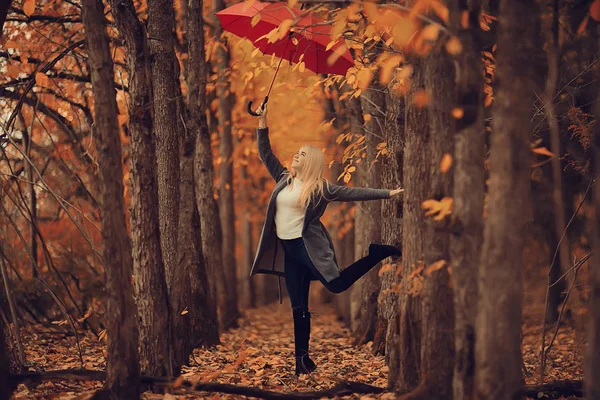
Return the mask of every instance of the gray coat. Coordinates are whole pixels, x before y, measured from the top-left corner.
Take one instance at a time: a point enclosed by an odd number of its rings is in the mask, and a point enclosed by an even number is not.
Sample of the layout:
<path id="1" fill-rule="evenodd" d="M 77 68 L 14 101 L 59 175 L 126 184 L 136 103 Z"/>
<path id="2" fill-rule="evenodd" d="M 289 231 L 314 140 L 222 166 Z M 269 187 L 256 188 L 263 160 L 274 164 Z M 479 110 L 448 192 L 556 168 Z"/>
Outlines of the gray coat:
<path id="1" fill-rule="evenodd" d="M 382 199 L 390 198 L 390 190 L 364 188 L 356 188 L 340 186 L 325 182 L 324 187 L 324 196 L 310 202 L 305 213 L 302 235 L 308 255 L 316 268 L 327 282 L 331 281 L 339 276 L 340 272 L 331 238 L 325 227 L 320 220 L 328 204 L 332 201 L 360 201 Z M 269 173 L 277 183 L 271 195 L 255 258 L 251 271 L 250 276 L 262 273 L 284 276 L 283 249 L 276 235 L 274 218 L 276 210 L 276 197 L 287 185 L 286 170 L 272 151 L 268 135 L 268 128 L 257 130 L 257 136 L 259 156 L 265 165 Z"/>

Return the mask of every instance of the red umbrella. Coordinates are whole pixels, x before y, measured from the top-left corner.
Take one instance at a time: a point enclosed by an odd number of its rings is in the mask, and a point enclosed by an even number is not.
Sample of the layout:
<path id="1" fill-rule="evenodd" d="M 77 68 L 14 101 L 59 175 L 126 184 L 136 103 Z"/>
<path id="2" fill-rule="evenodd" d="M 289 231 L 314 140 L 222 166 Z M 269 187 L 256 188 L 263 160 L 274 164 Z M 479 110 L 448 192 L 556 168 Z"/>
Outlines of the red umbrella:
<path id="1" fill-rule="evenodd" d="M 247 38 L 266 55 L 275 54 L 280 60 L 268 90 L 263 105 L 266 103 L 282 60 L 285 59 L 295 63 L 304 62 L 306 68 L 318 73 L 344 75 L 348 69 L 354 65 L 353 58 L 341 38 L 331 46 L 331 26 L 311 13 L 295 8 L 289 8 L 286 2 L 266 3 L 256 1 L 252 3 L 242 2 L 216 13 L 221 23 L 223 29 L 243 38 Z M 269 40 L 268 35 L 285 21 L 285 26 L 290 28 L 289 32 L 283 32 L 283 38 L 276 37 Z M 248 105 L 248 110 L 251 114 L 258 115 L 251 110 L 252 101 Z"/>

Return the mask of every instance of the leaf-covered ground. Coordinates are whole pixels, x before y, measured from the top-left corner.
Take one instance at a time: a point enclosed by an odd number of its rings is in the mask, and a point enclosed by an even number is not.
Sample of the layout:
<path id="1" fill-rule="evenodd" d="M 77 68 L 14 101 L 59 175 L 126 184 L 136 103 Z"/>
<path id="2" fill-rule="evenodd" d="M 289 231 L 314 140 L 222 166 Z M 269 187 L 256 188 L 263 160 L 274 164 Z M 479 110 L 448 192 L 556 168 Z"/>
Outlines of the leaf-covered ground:
<path id="1" fill-rule="evenodd" d="M 288 304 L 284 303 L 246 310 L 238 329 L 222 334 L 222 344 L 212 349 L 200 349 L 195 351 L 192 365 L 184 368 L 183 375 L 185 379 L 194 382 L 215 382 L 257 387 L 279 392 L 324 390 L 334 386 L 338 380 L 356 381 L 382 387 L 387 385 L 387 368 L 383 357 L 371 355 L 371 344 L 356 347 L 351 344 L 350 333 L 336 317 L 334 310 L 330 305 L 317 305 L 314 309 L 319 315 L 314 316 L 311 344 L 311 353 L 319 367 L 313 374 L 299 377 L 294 376 L 293 339 L 293 324 Z M 29 362 L 44 370 L 71 368 L 81 368 L 74 338 L 55 333 L 35 331 L 30 328 L 25 331 L 24 340 Z M 546 381 L 562 379 L 582 379 L 581 358 L 574 330 L 567 325 L 560 330 L 554 348 L 549 357 Z M 80 382 L 54 381 L 28 386 L 20 385 L 16 392 L 15 399 L 86 399 L 100 386 L 101 382 Z M 527 383 L 536 383 L 539 376 L 539 345 L 541 332 L 539 308 L 524 311 L 524 330 L 523 347 Z M 85 369 L 105 369 L 104 343 L 90 335 L 83 338 L 81 342 Z M 171 395 L 144 393 L 143 399 L 238 399 L 244 396 L 197 392 L 185 393 L 180 390 Z M 380 399 L 390 399 L 395 397 L 390 393 L 377 395 L 347 396 L 343 398 Z"/>

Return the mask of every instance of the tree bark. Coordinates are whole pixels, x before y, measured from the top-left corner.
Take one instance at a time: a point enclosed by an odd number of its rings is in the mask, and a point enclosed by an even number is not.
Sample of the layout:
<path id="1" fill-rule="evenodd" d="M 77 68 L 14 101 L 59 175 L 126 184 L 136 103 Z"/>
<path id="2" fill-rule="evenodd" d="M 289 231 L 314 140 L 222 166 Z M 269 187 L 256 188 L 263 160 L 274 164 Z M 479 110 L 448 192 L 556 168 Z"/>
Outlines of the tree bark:
<path id="1" fill-rule="evenodd" d="M 403 267 L 402 271 L 403 289 L 407 290 L 418 281 L 414 278 L 407 278 L 411 273 L 421 266 L 426 234 L 421 203 L 429 197 L 429 170 L 428 155 L 430 135 L 427 109 L 415 107 L 413 103 L 413 96 L 418 91 L 424 90 L 424 75 L 422 62 L 416 58 L 412 64 L 414 72 L 411 78 L 411 87 L 406 97 L 406 109 L 405 142 L 403 172 L 405 190 L 404 194 L 403 229 L 402 233 L 403 245 Z M 389 359 L 390 368 L 388 382 L 390 388 L 398 392 L 409 392 L 418 385 L 421 367 L 420 357 L 421 349 L 421 297 L 408 293 L 401 293 L 399 297 L 399 315 L 393 332 L 399 336 L 397 343 L 401 346 L 397 355 L 398 359 Z"/>
<path id="2" fill-rule="evenodd" d="M 538 14 L 537 3 L 532 0 L 524 0 L 516 2 L 503 0 L 500 5 L 498 44 L 496 76 L 498 87 L 493 113 L 493 133 L 491 138 L 490 177 L 487 218 L 484 228 L 484 238 L 481 256 L 479 283 L 479 301 L 476 325 L 476 397 L 490 399 L 513 399 L 519 397 L 518 392 L 523 382 L 521 370 L 521 316 L 523 289 L 522 272 L 524 268 L 522 255 L 530 202 L 530 161 L 529 134 L 531 130 L 531 107 L 535 90 L 533 76 L 535 72 L 531 66 L 530 56 L 535 49 L 536 26 Z"/>
<path id="3" fill-rule="evenodd" d="M 590 296 L 588 306 L 588 311 L 589 317 L 587 338 L 588 342 L 584 366 L 585 378 L 585 386 L 586 398 L 593 399 L 600 398 L 600 256 L 596 253 L 592 258 L 588 265 L 588 270 L 589 290 Z M 592 163 L 593 173 L 597 183 L 600 181 L 600 122 L 600 90 L 597 97 L 594 111 L 596 122 L 594 129 L 592 144 Z M 600 188 L 596 182 L 593 193 L 593 201 L 594 215 L 591 219 L 592 227 L 592 248 L 596 249 L 600 249 Z M 600 73 L 595 75 L 600 78 Z"/>
<path id="4" fill-rule="evenodd" d="M 165 274 L 160 241 L 158 217 L 158 193 L 157 184 L 155 146 L 152 134 L 152 117 L 151 110 L 148 106 L 151 102 L 150 62 L 145 28 L 138 18 L 132 0 L 111 0 L 111 10 L 121 38 L 124 42 L 129 79 L 129 92 L 130 96 L 128 126 L 131 139 L 129 151 L 131 170 L 131 211 L 130 218 L 131 226 L 134 281 L 139 316 L 140 344 L 140 366 L 142 375 L 162 376 L 172 374 L 170 351 L 170 315 Z"/>
<path id="5" fill-rule="evenodd" d="M 386 143 L 387 154 L 382 157 L 381 173 L 382 179 L 382 188 L 395 188 L 401 186 L 403 181 L 404 134 L 405 126 L 405 106 L 404 97 L 393 92 L 392 85 L 390 83 L 386 97 L 385 120 L 383 136 Z M 373 350 L 377 354 L 386 354 L 387 360 L 398 358 L 392 355 L 399 347 L 398 338 L 394 336 L 394 329 L 397 325 L 398 292 L 393 291 L 395 285 L 399 284 L 401 280 L 399 272 L 401 267 L 400 263 L 393 266 L 391 270 L 384 272 L 380 277 L 381 284 L 378 301 L 380 305 L 378 309 L 378 319 L 374 336 Z M 400 198 L 382 202 L 381 214 L 381 233 L 383 242 L 402 248 L 403 202 Z"/>
<path id="6" fill-rule="evenodd" d="M 475 322 L 477 311 L 477 281 L 483 229 L 483 212 L 485 171 L 484 167 L 485 155 L 485 132 L 481 94 L 483 89 L 482 69 L 480 55 L 475 46 L 476 35 L 479 28 L 481 5 L 478 0 L 470 1 L 470 7 L 466 0 L 454 0 L 451 4 L 451 24 L 463 46 L 463 50 L 455 58 L 458 73 L 456 93 L 457 97 L 456 107 L 462 109 L 463 117 L 456 120 L 455 145 L 453 167 L 454 178 L 453 207 L 451 220 L 450 259 L 454 289 L 455 331 L 455 358 L 453 384 L 453 399 L 458 400 L 473 399 L 475 371 Z M 468 26 L 462 26 L 461 19 L 464 12 L 468 12 Z"/>
<path id="7" fill-rule="evenodd" d="M 5 338 L 4 326 L 0 324 L 0 400 L 9 400 L 12 396 L 14 388 L 9 382 L 10 365 L 9 361 L 7 344 Z"/>
<path id="8" fill-rule="evenodd" d="M 224 329 L 236 328 L 239 315 L 236 264 L 235 252 L 236 248 L 235 217 L 233 183 L 233 150 L 232 127 L 232 113 L 233 97 L 229 83 L 230 77 L 230 55 L 226 40 L 222 35 L 221 23 L 215 16 L 213 23 L 214 28 L 213 32 L 217 46 L 216 51 L 217 79 L 216 90 L 219 101 L 218 114 L 218 126 L 220 141 L 219 151 L 221 160 L 219 172 L 219 191 L 222 232 L 223 265 L 226 281 L 227 290 L 224 294 L 227 298 L 221 303 L 226 307 L 221 310 L 221 322 Z M 221 0 L 213 0 L 213 12 L 218 12 L 225 8 L 225 2 Z"/>
<path id="9" fill-rule="evenodd" d="M 385 123 L 385 98 L 384 89 L 376 83 L 361 95 L 362 112 L 371 116 L 371 120 L 365 122 L 366 148 L 366 159 L 363 160 L 365 170 L 365 178 L 367 187 L 380 188 L 382 183 L 381 175 L 380 160 L 377 156 L 379 151 L 377 147 L 382 140 L 383 127 Z M 355 344 L 361 345 L 373 340 L 377 326 L 378 316 L 378 298 L 380 286 L 379 271 L 379 266 L 370 271 L 362 280 L 359 293 L 360 298 L 359 309 L 359 318 L 354 329 Z M 362 210 L 365 217 L 362 234 L 363 238 L 363 248 L 360 257 L 367 256 L 370 242 L 381 242 L 381 217 L 382 201 L 361 203 Z"/>
<path id="10" fill-rule="evenodd" d="M 196 131 L 195 157 L 194 164 L 196 199 L 201 229 L 201 248 L 209 278 L 214 281 L 216 285 L 210 285 L 210 298 L 217 303 L 219 312 L 227 308 L 227 304 L 222 303 L 227 300 L 226 293 L 229 287 L 224 276 L 221 247 L 222 237 L 218 205 L 214 197 L 213 186 L 214 167 L 212 158 L 210 132 L 208 126 L 207 116 L 208 106 L 206 92 L 207 67 L 204 56 L 204 41 L 202 41 L 202 48 L 198 47 L 197 52 L 197 63 L 190 63 L 190 75 L 193 70 L 197 79 L 193 79 L 188 75 L 188 105 L 190 112 L 190 129 Z M 195 42 L 191 37 L 190 45 L 200 46 L 200 42 Z M 197 80 L 197 85 L 193 84 Z"/>
<path id="11" fill-rule="evenodd" d="M 196 346 L 211 346 L 219 343 L 219 326 L 216 300 L 210 283 L 208 271 L 201 243 L 202 227 L 196 200 L 194 173 L 194 160 L 196 144 L 198 137 L 198 127 L 196 121 L 192 118 L 186 118 L 188 126 L 184 127 L 183 132 L 181 151 L 181 196 L 180 233 L 181 243 L 180 254 L 180 268 L 185 269 L 187 274 L 182 275 L 182 279 L 188 278 L 191 286 L 192 303 L 189 307 L 192 329 L 190 352 Z M 203 0 L 188 0 L 189 19 L 188 66 L 188 97 L 188 104 L 197 103 L 199 96 L 204 96 L 206 71 L 205 67 L 204 22 L 202 15 Z M 182 100 L 181 109 L 186 110 Z M 186 299 L 182 297 L 181 302 L 185 304 Z"/>
<path id="12" fill-rule="evenodd" d="M 158 189 L 158 203 L 161 245 L 163 256 L 167 286 L 169 293 L 173 290 L 171 280 L 178 263 L 177 249 L 180 189 L 180 178 L 179 143 L 177 131 L 177 91 L 176 87 L 179 83 L 172 33 L 174 21 L 172 0 L 148 0 L 148 34 L 152 76 L 154 119 L 154 128 L 156 148 Z"/>
<path id="13" fill-rule="evenodd" d="M 243 272 L 240 274 L 242 279 L 242 301 L 247 307 L 252 308 L 257 306 L 256 289 L 256 283 L 254 279 L 249 276 L 254 257 L 255 248 L 253 242 L 253 224 L 250 210 L 247 208 L 240 216 L 241 220 L 242 254 L 242 262 Z M 244 204 L 250 205 L 253 201 L 250 194 L 250 179 L 248 172 L 247 164 L 243 164 L 240 168 L 240 177 L 241 185 L 240 194 L 241 199 Z"/>
<path id="14" fill-rule="evenodd" d="M 82 5 L 82 14 L 85 31 L 93 95 L 95 100 L 94 115 L 94 125 L 97 149 L 101 219 L 102 223 L 103 257 L 105 267 L 107 303 L 106 310 L 106 327 L 108 339 L 107 352 L 107 375 L 105 387 L 111 398 L 139 399 L 140 394 L 139 381 L 138 332 L 136 312 L 131 281 L 132 269 L 131 240 L 128 236 L 125 217 L 120 135 L 117 119 L 118 111 L 114 89 L 112 85 L 114 75 L 103 9 L 103 3 L 99 0 L 83 0 Z"/>
<path id="15" fill-rule="evenodd" d="M 425 218 L 425 231 L 423 236 L 422 259 L 424 263 L 423 286 L 420 296 L 422 317 L 421 322 L 421 345 L 420 384 L 408 397 L 424 399 L 452 397 L 452 376 L 454 356 L 454 314 L 448 269 L 444 267 L 429 273 L 427 268 L 437 262 L 449 262 L 449 235 L 446 229 L 447 219 L 439 221 L 424 216 L 421 209 L 421 224 Z M 422 158 L 429 175 L 428 185 L 425 189 L 426 199 L 440 200 L 445 197 L 450 197 L 452 189 L 452 175 L 441 171 L 440 165 L 444 155 L 451 155 L 453 151 L 453 132 L 451 110 L 454 103 L 454 68 L 450 56 L 439 45 L 425 59 L 425 86 L 430 94 L 428 107 L 429 137 Z"/>

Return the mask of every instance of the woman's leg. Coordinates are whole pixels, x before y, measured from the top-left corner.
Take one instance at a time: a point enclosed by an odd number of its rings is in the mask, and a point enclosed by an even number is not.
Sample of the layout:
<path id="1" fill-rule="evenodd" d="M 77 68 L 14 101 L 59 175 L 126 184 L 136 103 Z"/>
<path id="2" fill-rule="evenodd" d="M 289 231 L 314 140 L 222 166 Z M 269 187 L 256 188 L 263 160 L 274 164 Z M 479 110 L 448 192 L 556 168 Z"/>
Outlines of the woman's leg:
<path id="1" fill-rule="evenodd" d="M 296 375 L 303 373 L 310 373 L 316 368 L 316 364 L 309 358 L 310 322 L 310 314 L 308 310 L 308 303 L 310 283 L 312 273 L 308 266 L 303 262 L 304 258 L 301 251 L 304 247 L 301 237 L 300 240 L 282 241 L 285 252 L 284 263 L 286 287 L 288 291 L 293 312 L 296 368 Z"/>
<path id="2" fill-rule="evenodd" d="M 382 260 L 392 255 L 397 256 L 401 256 L 401 250 L 393 246 L 374 244 L 369 245 L 369 255 L 358 260 L 340 272 L 340 277 L 328 282 L 323 278 L 314 265 L 310 264 L 313 272 L 327 289 L 334 293 L 341 293 L 349 288 L 360 278 L 368 272 Z"/>

